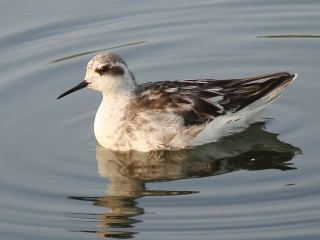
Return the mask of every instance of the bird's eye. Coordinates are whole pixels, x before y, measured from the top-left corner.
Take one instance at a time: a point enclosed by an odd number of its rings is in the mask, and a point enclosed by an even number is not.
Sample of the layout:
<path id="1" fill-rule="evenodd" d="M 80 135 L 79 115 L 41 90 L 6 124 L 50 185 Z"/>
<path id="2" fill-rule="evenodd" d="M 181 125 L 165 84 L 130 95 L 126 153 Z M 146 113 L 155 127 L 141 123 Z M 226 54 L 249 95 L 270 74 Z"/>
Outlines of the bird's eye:
<path id="1" fill-rule="evenodd" d="M 96 72 L 100 74 L 101 75 L 108 72 L 110 68 L 110 66 L 109 65 L 105 65 L 101 67 L 97 69 L 96 68 Z"/>
<path id="2" fill-rule="evenodd" d="M 118 66 L 115 66 L 105 65 L 101 67 L 96 69 L 95 72 L 96 72 L 100 75 L 106 74 L 107 73 L 111 75 L 123 75 L 124 73 L 124 71 L 122 67 Z"/>

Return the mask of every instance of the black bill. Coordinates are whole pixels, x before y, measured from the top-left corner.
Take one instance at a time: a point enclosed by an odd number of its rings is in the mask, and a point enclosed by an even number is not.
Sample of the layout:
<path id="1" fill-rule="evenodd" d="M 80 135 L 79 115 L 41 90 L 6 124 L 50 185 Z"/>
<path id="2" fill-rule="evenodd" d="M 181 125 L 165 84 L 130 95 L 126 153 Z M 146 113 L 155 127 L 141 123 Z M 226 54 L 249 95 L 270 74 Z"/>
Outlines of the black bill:
<path id="1" fill-rule="evenodd" d="M 56 98 L 59 99 L 69 94 L 81 89 L 86 87 L 89 83 L 88 82 L 84 80 L 85 81 L 83 81 L 74 87 L 61 94 L 61 95 Z"/>

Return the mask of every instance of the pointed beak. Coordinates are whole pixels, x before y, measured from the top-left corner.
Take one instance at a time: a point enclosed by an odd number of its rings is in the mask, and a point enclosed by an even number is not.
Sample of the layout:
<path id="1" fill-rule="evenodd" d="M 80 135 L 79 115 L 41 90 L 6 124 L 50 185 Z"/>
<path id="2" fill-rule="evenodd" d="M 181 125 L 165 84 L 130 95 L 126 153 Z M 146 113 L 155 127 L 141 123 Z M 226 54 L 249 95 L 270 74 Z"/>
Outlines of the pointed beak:
<path id="1" fill-rule="evenodd" d="M 83 88 L 87 87 L 87 86 L 89 83 L 85 80 L 83 81 L 74 87 L 61 94 L 61 95 L 56 98 L 59 99 L 69 94 L 79 90 Z"/>

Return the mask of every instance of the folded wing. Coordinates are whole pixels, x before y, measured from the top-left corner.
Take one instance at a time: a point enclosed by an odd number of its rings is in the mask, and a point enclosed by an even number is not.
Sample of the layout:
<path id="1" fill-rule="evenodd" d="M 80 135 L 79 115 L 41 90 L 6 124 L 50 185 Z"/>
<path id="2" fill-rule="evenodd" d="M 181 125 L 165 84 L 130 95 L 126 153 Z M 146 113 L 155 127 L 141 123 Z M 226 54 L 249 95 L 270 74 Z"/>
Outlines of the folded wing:
<path id="1" fill-rule="evenodd" d="M 286 72 L 282 72 L 272 74 L 262 75 L 254 77 L 239 79 L 218 80 L 210 79 L 184 80 L 176 81 L 166 81 L 151 83 L 147 83 L 139 85 L 136 90 L 137 100 L 135 104 L 138 112 L 145 109 L 166 112 L 170 111 L 181 116 L 184 120 L 184 126 L 200 125 L 207 123 L 219 116 L 224 115 L 229 112 L 236 112 L 266 96 L 276 97 L 297 75 Z"/>

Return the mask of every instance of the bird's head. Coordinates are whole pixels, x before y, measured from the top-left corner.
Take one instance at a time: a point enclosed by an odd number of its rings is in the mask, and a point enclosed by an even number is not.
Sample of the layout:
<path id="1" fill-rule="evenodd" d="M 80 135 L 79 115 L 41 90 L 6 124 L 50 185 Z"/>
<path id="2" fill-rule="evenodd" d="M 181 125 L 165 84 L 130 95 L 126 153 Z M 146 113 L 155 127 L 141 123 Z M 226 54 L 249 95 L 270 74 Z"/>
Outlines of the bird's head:
<path id="1" fill-rule="evenodd" d="M 86 87 L 99 91 L 106 95 L 111 94 L 126 93 L 130 92 L 134 90 L 136 85 L 134 76 L 124 61 L 120 56 L 113 53 L 107 52 L 103 52 L 95 56 L 88 62 L 86 71 L 85 80 L 79 84 L 67 91 L 60 95 L 58 98 L 59 99 L 71 93 Z"/>

